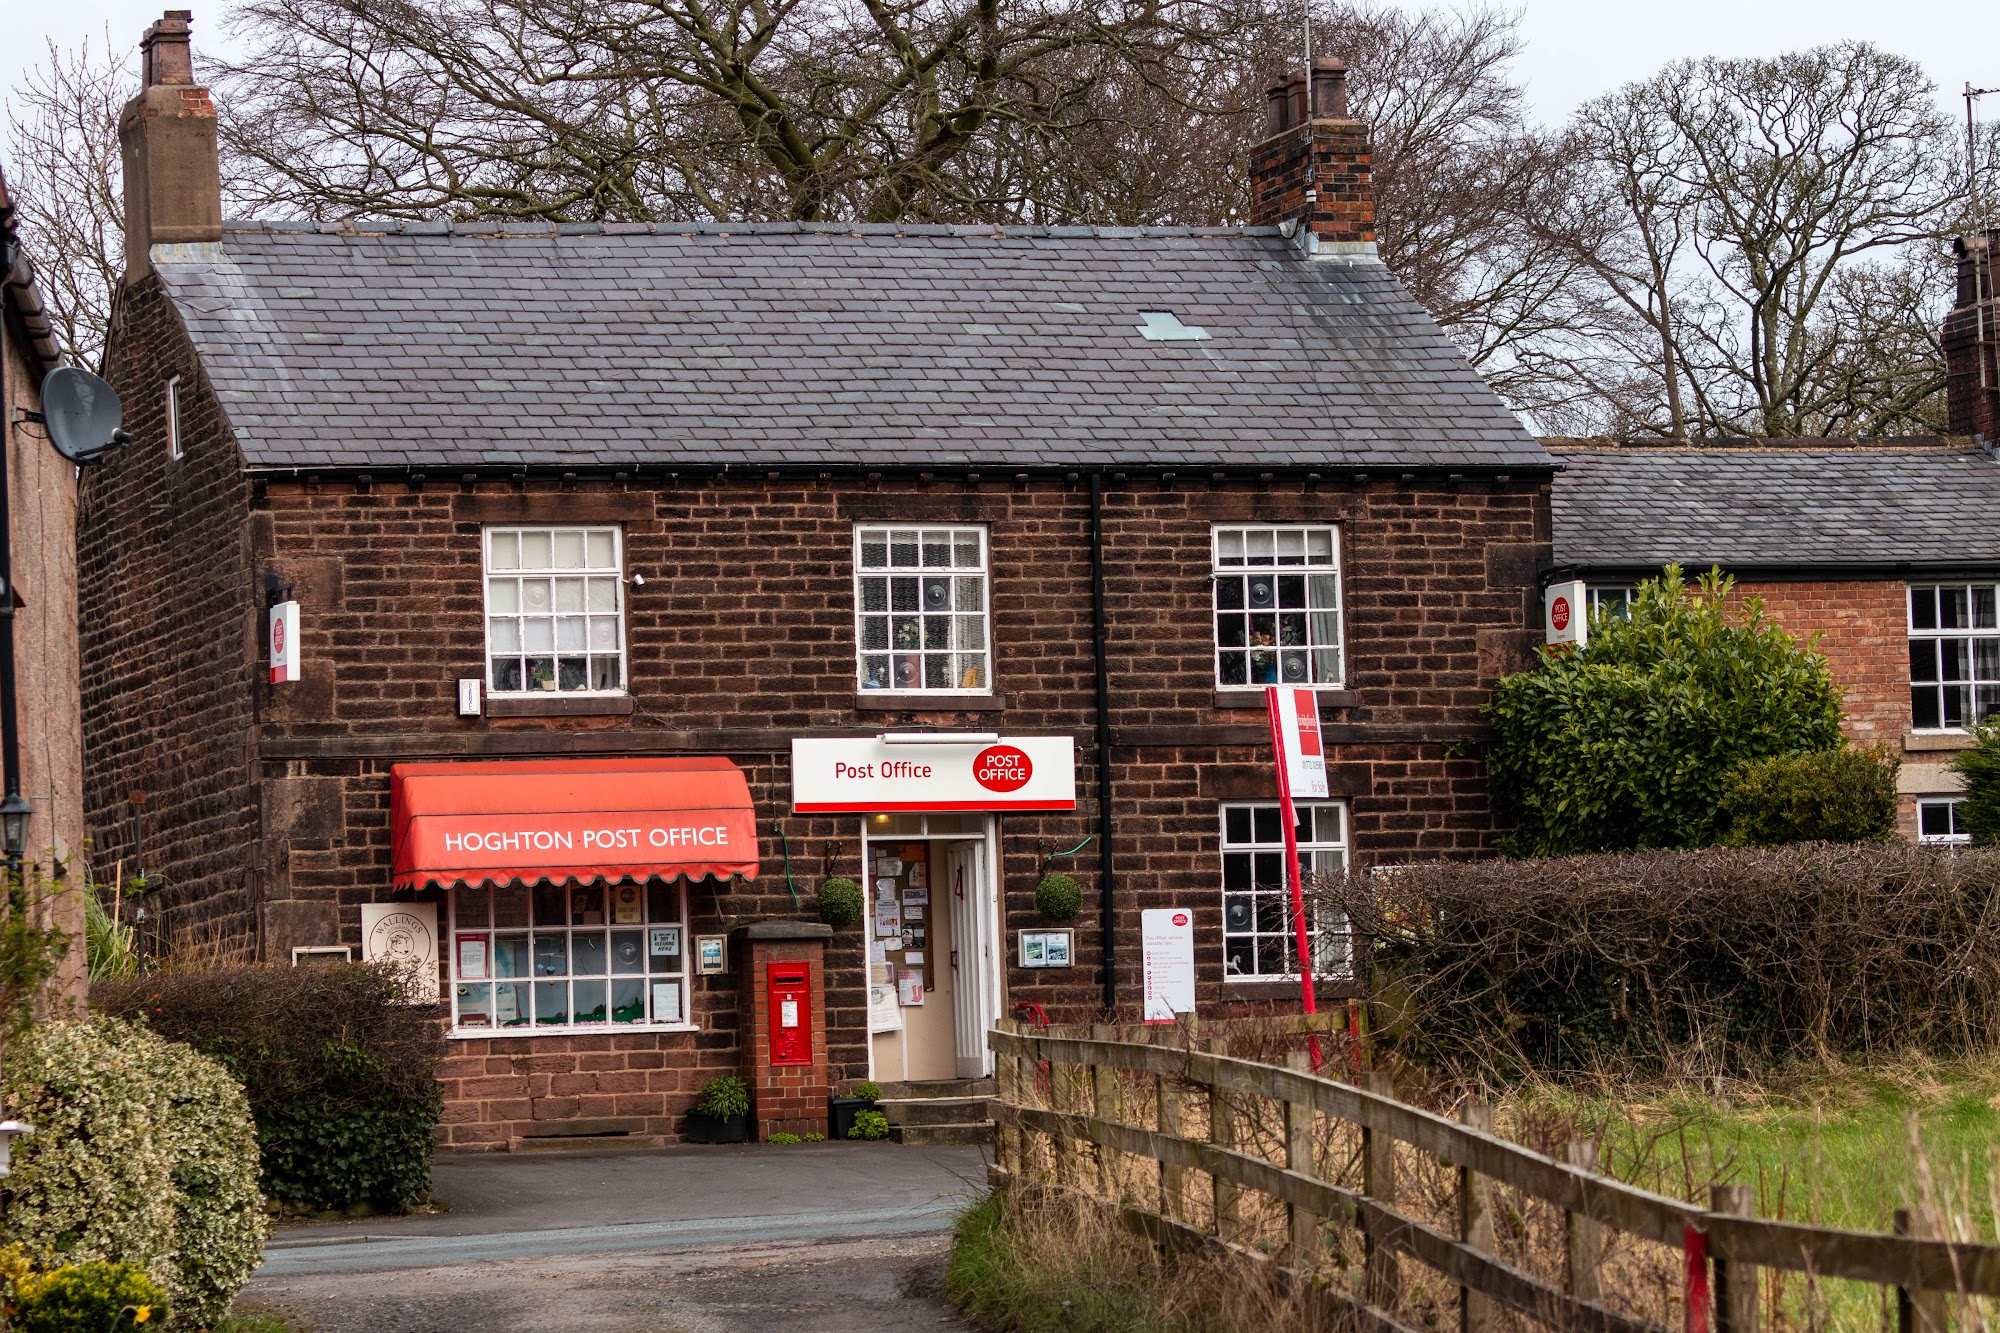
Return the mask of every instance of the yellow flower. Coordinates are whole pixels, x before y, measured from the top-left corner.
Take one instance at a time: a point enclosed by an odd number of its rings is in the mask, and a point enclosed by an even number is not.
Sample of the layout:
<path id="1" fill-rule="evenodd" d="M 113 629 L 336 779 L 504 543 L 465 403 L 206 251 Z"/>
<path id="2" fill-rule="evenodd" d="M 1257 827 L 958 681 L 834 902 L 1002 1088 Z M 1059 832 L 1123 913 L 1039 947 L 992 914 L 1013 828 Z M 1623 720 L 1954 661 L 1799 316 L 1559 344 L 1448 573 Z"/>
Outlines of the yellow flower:
<path id="1" fill-rule="evenodd" d="M 144 1323 L 149 1321 L 151 1314 L 151 1307 L 147 1305 L 137 1307 L 134 1316 L 134 1323 Z"/>

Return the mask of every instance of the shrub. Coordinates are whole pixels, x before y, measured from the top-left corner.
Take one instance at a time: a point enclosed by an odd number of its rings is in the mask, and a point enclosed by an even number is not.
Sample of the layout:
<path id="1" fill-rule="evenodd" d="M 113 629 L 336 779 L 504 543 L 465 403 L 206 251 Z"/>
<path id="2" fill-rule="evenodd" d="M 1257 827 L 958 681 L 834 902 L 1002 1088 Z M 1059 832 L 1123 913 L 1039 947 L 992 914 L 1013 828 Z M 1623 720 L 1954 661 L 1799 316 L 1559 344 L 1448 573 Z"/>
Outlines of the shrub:
<path id="1" fill-rule="evenodd" d="M 311 968 L 234 968 L 95 985 L 92 1003 L 103 1012 L 144 1017 L 161 1034 L 184 1041 L 220 1062 L 243 1082 L 256 1123 L 262 1158 L 261 1188 L 270 1198 L 295 1208 L 328 1209 L 363 1203 L 403 1210 L 428 1192 L 433 1134 L 443 1100 L 435 1078 L 442 1042 L 431 1009 L 405 1003 L 405 981 L 393 971 L 365 963 Z"/>
<path id="2" fill-rule="evenodd" d="M 871 1102 L 879 1101 L 882 1096 L 882 1090 L 878 1083 L 871 1080 L 865 1080 L 855 1086 L 850 1095 L 854 1097 L 864 1099 Z"/>
<path id="3" fill-rule="evenodd" d="M 1368 968 L 1379 1031 L 1407 1059 L 1480 1080 L 1595 1070 L 1636 1075 L 1753 1072 L 1788 1060 L 1871 1055 L 1909 1046 L 1940 1054 L 1984 1048 L 2000 1038 L 2000 935 L 1990 925 L 1990 904 L 2000 900 L 2000 850 L 1935 848 L 1894 841 L 1495 862 L 1437 863 L 1322 881 L 1323 907 L 1346 913 L 1355 932 L 1374 941 Z"/>
<path id="4" fill-rule="evenodd" d="M 160 1327 L 168 1310 L 167 1298 L 140 1267 L 130 1263 L 88 1262 L 61 1267 L 45 1275 L 29 1277 L 17 1284 L 15 1308 L 11 1326 L 15 1333 L 98 1333 Z"/>
<path id="5" fill-rule="evenodd" d="M 1743 846 L 1774 846 L 1796 842 L 1853 842 L 1886 840 L 1896 835 L 1898 810 L 1897 775 L 1901 760 L 1884 748 L 1845 748 L 1747 761 L 1728 776 L 1723 797 L 1727 844 Z"/>
<path id="6" fill-rule="evenodd" d="M 711 1079 L 701 1088 L 694 1110 L 717 1119 L 726 1119 L 747 1114 L 750 1108 L 748 1089 L 739 1076 L 723 1075 Z"/>
<path id="7" fill-rule="evenodd" d="M 801 1136 L 803 1142 L 812 1143 L 817 1143 L 824 1142 L 826 1137 L 825 1134 L 818 1132 L 808 1132 Z"/>
<path id="8" fill-rule="evenodd" d="M 787 1146 L 801 1143 L 802 1141 L 799 1135 L 781 1131 L 770 1134 L 767 1141 L 772 1144 Z"/>
<path id="9" fill-rule="evenodd" d="M 857 1113 L 846 1137 L 852 1140 L 879 1140 L 889 1137 L 889 1125 L 885 1116 L 882 1112 L 874 1110 L 865 1110 Z"/>
<path id="10" fill-rule="evenodd" d="M 133 1025 L 102 1017 L 83 1022 L 41 1025 L 9 1056 L 5 1094 L 13 1113 L 38 1127 L 17 1146 L 8 1228 L 41 1264 L 135 1262 L 152 1275 L 171 1296 L 177 1323 L 200 1327 L 219 1317 L 260 1261 L 267 1224 L 257 1187 L 258 1149 L 243 1091 L 218 1063 Z"/>
<path id="11" fill-rule="evenodd" d="M 821 921 L 837 929 L 847 928 L 861 920 L 864 905 L 861 886 L 854 880 L 842 878 L 827 879 L 821 886 L 818 895 L 818 908 Z"/>
<path id="12" fill-rule="evenodd" d="M 1961 815 L 1974 845 L 1989 845 L 2000 841 L 2000 719 L 1990 718 L 1975 728 L 1975 747 L 1956 753 L 1949 766 L 1965 779 L 1966 789 Z"/>
<path id="13" fill-rule="evenodd" d="M 1720 835 L 1720 799 L 1727 776 L 1746 761 L 1775 755 L 1833 749 L 1842 745 L 1839 698 L 1823 656 L 1798 644 L 1766 618 L 1758 600 L 1734 598 L 1732 581 L 1715 570 L 1690 589 L 1675 565 L 1640 585 L 1628 618 L 1597 620 L 1584 649 L 1543 648 L 1538 666 L 1501 679 L 1487 713 L 1495 734 L 1487 755 L 1495 809 L 1511 829 L 1500 844 L 1509 855 L 1532 856 L 1709 845 Z"/>
<path id="14" fill-rule="evenodd" d="M 1065 874 L 1053 873 L 1044 876 L 1036 888 L 1036 906 L 1043 916 L 1051 921 L 1067 921 L 1075 918 L 1081 909 L 1082 899 L 1080 887 L 1074 878 Z"/>

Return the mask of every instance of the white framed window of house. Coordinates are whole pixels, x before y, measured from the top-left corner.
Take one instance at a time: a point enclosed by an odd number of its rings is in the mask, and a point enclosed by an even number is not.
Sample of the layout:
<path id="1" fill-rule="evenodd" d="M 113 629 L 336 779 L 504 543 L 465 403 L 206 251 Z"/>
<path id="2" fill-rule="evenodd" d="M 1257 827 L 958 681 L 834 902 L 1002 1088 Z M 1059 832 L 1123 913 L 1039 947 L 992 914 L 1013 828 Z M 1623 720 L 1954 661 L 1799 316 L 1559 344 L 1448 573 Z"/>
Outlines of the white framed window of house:
<path id="1" fill-rule="evenodd" d="M 530 1033 L 544 1031 L 678 1029 L 689 1027 L 686 880 L 653 880 L 648 883 L 522 883 L 455 887 L 450 893 L 452 1026 L 459 1035 L 488 1035 L 497 1030 Z"/>
<path id="2" fill-rule="evenodd" d="M 1957 845 L 1970 845 L 1971 836 L 1964 823 L 1964 800 L 1960 798 L 1919 799 L 1917 806 L 1919 841 L 1926 844 Z"/>
<path id="3" fill-rule="evenodd" d="M 184 455 L 181 433 L 180 412 L 180 377 L 176 375 L 167 380 L 164 392 L 164 406 L 165 428 L 168 458 L 179 461 Z"/>
<path id="4" fill-rule="evenodd" d="M 589 527 L 548 525 L 488 527 L 483 534 L 488 690 L 493 695 L 558 693 L 596 695 L 621 694 L 626 687 L 622 534 L 617 526 Z"/>
<path id="5" fill-rule="evenodd" d="M 1339 687 L 1345 682 L 1338 530 L 1334 525 L 1219 525 L 1213 528 L 1213 595 L 1218 689 L 1250 689 L 1275 684 Z"/>
<path id="6" fill-rule="evenodd" d="M 857 683 L 860 690 L 936 694 L 988 694 L 992 690 L 987 531 L 976 526 L 857 525 L 855 532 Z"/>
<path id="7" fill-rule="evenodd" d="M 1989 582 L 1914 584 L 1909 588 L 1909 646 L 1911 670 L 1912 725 L 1916 731 L 1952 731 L 1965 729 L 1985 718 L 2000 714 L 2000 584 Z"/>
<path id="8" fill-rule="evenodd" d="M 1632 604 L 1636 597 L 1636 586 L 1628 584 L 1586 584 L 1586 591 L 1589 616 L 1593 619 L 1629 619 Z"/>
<path id="9" fill-rule="evenodd" d="M 1225 804 L 1220 809 L 1221 827 L 1224 974 L 1227 981 L 1298 979 L 1297 952 L 1286 873 L 1282 818 L 1279 805 L 1272 803 Z M 1301 876 L 1306 885 L 1309 913 L 1313 913 L 1311 883 L 1314 874 L 1344 874 L 1347 862 L 1347 810 L 1340 802 L 1310 802 L 1295 804 Z M 1312 924 L 1315 976 L 1347 976 L 1351 970 L 1351 938 L 1345 916 L 1321 910 Z"/>

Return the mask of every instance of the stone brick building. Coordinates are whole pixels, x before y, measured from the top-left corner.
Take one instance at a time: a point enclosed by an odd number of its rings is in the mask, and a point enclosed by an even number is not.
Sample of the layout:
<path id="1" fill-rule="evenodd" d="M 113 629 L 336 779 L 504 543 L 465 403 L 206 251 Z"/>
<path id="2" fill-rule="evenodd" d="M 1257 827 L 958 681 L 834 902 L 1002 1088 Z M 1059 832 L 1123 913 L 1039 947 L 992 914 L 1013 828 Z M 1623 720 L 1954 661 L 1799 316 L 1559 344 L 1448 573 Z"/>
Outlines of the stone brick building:
<path id="1" fill-rule="evenodd" d="M 1962 439 L 1908 438 L 1893 440 L 1704 441 L 1694 445 L 1592 441 L 1545 441 L 1563 466 L 1553 491 L 1555 565 L 1548 580 L 1583 580 L 1592 606 L 1618 605 L 1636 582 L 1675 560 L 1691 573 L 1719 565 L 1797 637 L 1816 635 L 1845 699 L 1847 732 L 1856 744 L 1887 746 L 1902 757 L 1903 830 L 1927 840 L 1963 841 L 1955 804 L 1963 782 L 1944 767 L 1952 752 L 1970 743 L 1969 724 L 2000 709 L 2000 467 L 1989 444 Z"/>
<path id="2" fill-rule="evenodd" d="M 120 294 L 108 365 L 139 441 L 121 470 L 88 479 L 83 534 L 90 823 L 98 860 L 144 863 L 167 948 L 202 942 L 268 961 L 421 947 L 435 912 L 452 1146 L 585 1132 L 676 1136 L 697 1086 L 723 1069 L 754 1074 L 765 1133 L 832 1084 L 978 1075 L 984 1022 L 1024 1000 L 1066 1016 L 1138 1012 L 1141 911 L 1174 907 L 1192 916 L 1201 1007 L 1293 1001 L 1263 683 L 1318 687 L 1334 794 L 1301 814 L 1307 858 L 1325 866 L 1479 854 L 1493 835 L 1481 770 L 1456 753 L 1497 675 L 1524 662 L 1549 538 L 1550 460 L 1374 257 L 1364 129 L 1345 118 L 1337 66 L 1274 93 L 1266 198 L 1298 201 L 1243 228 L 1145 229 L 819 224 L 222 223 L 211 183 L 212 106 L 191 79 L 184 14 L 148 32 L 151 112 L 127 116 L 128 178 L 150 193 Z M 862 923 L 829 932 L 814 919 L 817 886 L 836 875 L 861 880 L 871 899 Z M 1086 906 L 1073 922 L 1043 921 L 1033 891 L 1046 868 L 1075 874 Z M 296 606 L 297 679 L 266 645 L 272 604 Z M 1341 923 L 1318 921 L 1326 993 L 1344 988 Z M 817 1076 L 770 1074 L 791 1023 Z"/>
<path id="3" fill-rule="evenodd" d="M 0 594 L 12 619 L 17 734 L 0 739 L 10 783 L 0 783 L 0 797 L 12 786 L 31 807 L 22 848 L 25 874 L 43 887 L 46 911 L 75 943 L 60 965 L 54 990 L 64 998 L 81 1003 L 84 988 L 82 864 L 84 825 L 76 591 L 75 468 L 53 448 L 41 412 L 40 385 L 63 358 L 36 279 L 34 264 L 17 237 L 13 203 L 4 179 L 0 179 L 0 424 L 0 501 L 7 515 L 8 562 L 0 568 Z"/>

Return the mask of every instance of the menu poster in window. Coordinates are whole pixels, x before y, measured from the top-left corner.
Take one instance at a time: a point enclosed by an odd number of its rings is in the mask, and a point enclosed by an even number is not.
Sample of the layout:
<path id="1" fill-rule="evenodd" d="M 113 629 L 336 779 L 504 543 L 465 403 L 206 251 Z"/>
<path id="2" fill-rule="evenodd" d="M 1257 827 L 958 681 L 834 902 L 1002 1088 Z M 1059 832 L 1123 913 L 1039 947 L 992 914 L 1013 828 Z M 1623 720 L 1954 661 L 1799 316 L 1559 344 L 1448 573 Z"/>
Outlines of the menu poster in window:
<path id="1" fill-rule="evenodd" d="M 918 862 L 910 867 L 907 882 L 910 889 L 917 890 L 923 890 L 927 889 L 926 866 L 925 862 Z M 907 900 L 916 900 L 913 895 L 906 895 Z M 921 900 L 927 901 L 927 897 Z"/>
<path id="2" fill-rule="evenodd" d="M 435 1004 L 439 1001 L 437 909 L 434 903 L 361 904 L 362 961 L 389 963 L 408 977 L 407 1002 L 414 1004 Z"/>
<path id="3" fill-rule="evenodd" d="M 912 870 L 912 879 L 903 896 L 903 900 L 906 905 L 927 905 L 930 901 L 928 888 L 917 880 L 916 876 L 921 867 L 917 867 Z"/>
<path id="4" fill-rule="evenodd" d="M 653 1021 L 657 1023 L 682 1023 L 681 987 L 679 982 L 655 982 L 652 987 L 653 1001 Z"/>
<path id="5" fill-rule="evenodd" d="M 614 925 L 636 925 L 643 923 L 643 894 L 640 886 L 635 884 L 622 884 L 614 887 Z"/>
<path id="6" fill-rule="evenodd" d="M 488 979 L 488 960 L 489 938 L 486 934 L 460 935 L 457 939 L 457 978 L 462 981 L 482 981 Z"/>
<path id="7" fill-rule="evenodd" d="M 897 997 L 900 1005 L 906 1007 L 921 1007 L 924 1003 L 924 980 L 923 973 L 920 969 L 898 968 Z"/>

